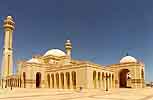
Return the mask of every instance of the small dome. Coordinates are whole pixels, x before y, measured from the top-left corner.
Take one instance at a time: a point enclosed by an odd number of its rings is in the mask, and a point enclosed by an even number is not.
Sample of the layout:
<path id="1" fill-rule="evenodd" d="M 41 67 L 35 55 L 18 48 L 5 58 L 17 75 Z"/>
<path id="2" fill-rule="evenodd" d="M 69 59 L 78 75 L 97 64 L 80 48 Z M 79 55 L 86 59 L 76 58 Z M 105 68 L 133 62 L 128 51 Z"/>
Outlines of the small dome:
<path id="1" fill-rule="evenodd" d="M 58 49 L 50 49 L 52 50 L 48 50 L 44 55 L 44 56 L 48 56 L 49 55 L 61 57 L 62 56 L 66 56 L 65 52 L 62 51 Z"/>
<path id="2" fill-rule="evenodd" d="M 27 61 L 29 63 L 41 63 L 37 60 L 39 59 L 33 58 Z"/>
<path id="3" fill-rule="evenodd" d="M 130 56 L 127 56 L 123 57 L 120 61 L 120 63 L 124 63 L 135 62 L 136 64 L 137 61 L 134 57 Z"/>

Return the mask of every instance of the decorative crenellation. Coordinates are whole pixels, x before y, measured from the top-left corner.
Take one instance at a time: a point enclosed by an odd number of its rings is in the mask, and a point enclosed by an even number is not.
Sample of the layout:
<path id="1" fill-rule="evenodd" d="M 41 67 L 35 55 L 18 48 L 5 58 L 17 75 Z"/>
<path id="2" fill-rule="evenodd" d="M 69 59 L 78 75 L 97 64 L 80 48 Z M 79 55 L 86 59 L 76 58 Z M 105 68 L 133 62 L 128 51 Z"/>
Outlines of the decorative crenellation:
<path id="1" fill-rule="evenodd" d="M 15 22 L 13 20 L 12 16 L 7 16 L 5 20 L 4 19 L 4 23 L 3 26 L 5 30 L 14 30 L 15 28 Z"/>

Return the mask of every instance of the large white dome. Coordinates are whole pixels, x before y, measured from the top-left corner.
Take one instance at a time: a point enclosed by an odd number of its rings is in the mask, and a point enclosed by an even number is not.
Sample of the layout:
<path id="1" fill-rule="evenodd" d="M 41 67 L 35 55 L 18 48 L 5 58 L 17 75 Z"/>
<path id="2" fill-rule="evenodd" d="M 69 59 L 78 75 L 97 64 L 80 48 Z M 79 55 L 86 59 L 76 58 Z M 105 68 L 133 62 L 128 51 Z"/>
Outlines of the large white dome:
<path id="1" fill-rule="evenodd" d="M 44 55 L 44 56 L 48 56 L 49 55 L 61 57 L 62 56 L 66 56 L 65 52 L 62 51 L 58 49 L 50 49 L 52 50 L 48 50 Z"/>
<path id="2" fill-rule="evenodd" d="M 27 61 L 29 63 L 41 63 L 37 60 L 39 59 L 33 58 Z"/>
<path id="3" fill-rule="evenodd" d="M 124 63 L 135 62 L 136 63 L 137 62 L 136 58 L 135 58 L 131 56 L 127 56 L 123 57 L 120 61 L 120 63 Z"/>

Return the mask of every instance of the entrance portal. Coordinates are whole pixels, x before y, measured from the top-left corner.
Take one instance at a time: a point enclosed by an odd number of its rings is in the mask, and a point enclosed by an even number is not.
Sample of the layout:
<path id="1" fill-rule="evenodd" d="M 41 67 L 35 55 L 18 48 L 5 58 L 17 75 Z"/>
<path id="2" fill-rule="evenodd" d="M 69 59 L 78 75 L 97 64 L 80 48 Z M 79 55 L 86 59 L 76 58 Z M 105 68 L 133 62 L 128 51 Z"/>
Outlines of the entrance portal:
<path id="1" fill-rule="evenodd" d="M 119 84 L 120 88 L 127 88 L 127 75 L 129 71 L 128 69 L 122 69 L 119 74 Z"/>
<path id="2" fill-rule="evenodd" d="M 36 88 L 40 88 L 41 78 L 41 74 L 42 73 L 38 72 L 36 74 Z"/>

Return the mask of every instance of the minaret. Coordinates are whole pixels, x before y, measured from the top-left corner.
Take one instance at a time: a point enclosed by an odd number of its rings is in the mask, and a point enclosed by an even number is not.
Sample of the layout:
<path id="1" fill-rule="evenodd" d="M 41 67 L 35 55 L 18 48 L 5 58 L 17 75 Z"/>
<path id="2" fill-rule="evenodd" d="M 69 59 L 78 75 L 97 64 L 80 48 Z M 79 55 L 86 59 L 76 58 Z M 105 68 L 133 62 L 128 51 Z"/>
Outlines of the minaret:
<path id="1" fill-rule="evenodd" d="M 71 40 L 67 40 L 65 44 L 65 48 L 67 55 L 69 58 L 70 59 L 71 59 L 71 55 L 72 45 L 70 41 Z"/>
<path id="2" fill-rule="evenodd" d="M 13 32 L 15 28 L 15 22 L 14 22 L 12 17 L 11 16 L 7 16 L 4 21 L 3 27 L 4 29 L 4 45 L 3 52 L 2 67 L 2 79 L 5 80 L 7 76 L 12 75 L 13 69 L 13 55 L 12 40 Z"/>

